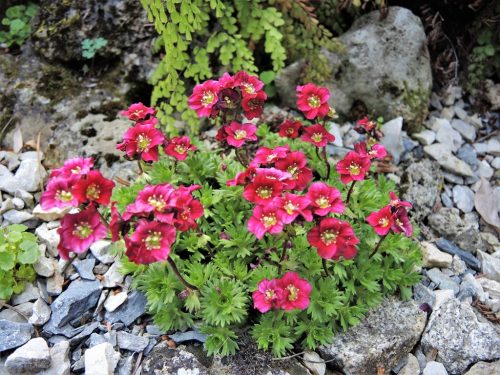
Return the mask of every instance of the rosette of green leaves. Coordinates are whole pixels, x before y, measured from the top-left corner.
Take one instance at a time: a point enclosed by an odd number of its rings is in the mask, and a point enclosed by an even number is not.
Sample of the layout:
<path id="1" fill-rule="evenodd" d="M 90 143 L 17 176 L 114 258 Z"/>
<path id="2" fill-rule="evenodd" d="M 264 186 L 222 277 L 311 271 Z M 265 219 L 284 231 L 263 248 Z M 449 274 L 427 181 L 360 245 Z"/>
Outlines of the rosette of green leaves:
<path id="1" fill-rule="evenodd" d="M 36 274 L 33 265 L 38 259 L 40 255 L 40 250 L 38 246 L 36 236 L 31 233 L 25 231 L 29 228 L 23 225 L 15 224 L 4 228 L 0 229 L 0 299 L 9 300 L 12 294 L 19 294 L 24 290 L 26 282 L 30 282 L 34 281 Z"/>
<path id="2" fill-rule="evenodd" d="M 8 30 L 0 31 L 0 43 L 4 43 L 8 47 L 12 46 L 14 43 L 21 47 L 31 34 L 31 27 L 30 23 L 32 19 L 36 14 L 38 10 L 38 6 L 35 4 L 30 4 L 28 5 L 18 5 L 7 8 L 5 16 L 2 20 L 2 25 L 8 27 Z"/>

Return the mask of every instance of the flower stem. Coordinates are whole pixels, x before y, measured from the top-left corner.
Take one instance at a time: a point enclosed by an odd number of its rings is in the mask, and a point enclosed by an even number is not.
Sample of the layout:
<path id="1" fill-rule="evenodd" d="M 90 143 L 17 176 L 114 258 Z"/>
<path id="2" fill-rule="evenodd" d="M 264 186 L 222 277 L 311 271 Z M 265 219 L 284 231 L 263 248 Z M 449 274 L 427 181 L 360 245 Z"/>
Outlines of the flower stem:
<path id="1" fill-rule="evenodd" d="M 325 272 L 326 276 L 331 276 L 331 275 L 328 269 L 327 264 L 327 260 L 323 258 L 322 261 L 323 268 Z"/>
<path id="2" fill-rule="evenodd" d="M 138 166 L 140 171 L 140 175 L 143 175 L 144 174 L 144 170 L 142 165 L 141 160 L 137 160 Z"/>
<path id="3" fill-rule="evenodd" d="M 381 244 L 387 236 L 385 235 L 386 236 L 382 236 L 376 246 L 372 252 L 369 256 L 369 259 L 371 259 L 375 254 L 378 250 Z"/>
<path id="4" fill-rule="evenodd" d="M 346 200 L 346 204 L 348 204 L 356 181 L 352 181 L 352 183 L 348 192 Z"/>
<path id="5" fill-rule="evenodd" d="M 167 260 L 169 264 L 176 276 L 183 285 L 187 288 L 193 290 L 199 290 L 197 287 L 187 282 L 180 273 L 178 269 L 173 260 L 169 257 Z"/>
<path id="6" fill-rule="evenodd" d="M 108 229 L 110 228 L 109 224 L 102 214 L 97 208 L 96 211 L 100 217 L 100 218 L 102 222 Z"/>
<path id="7" fill-rule="evenodd" d="M 239 150 L 237 147 L 235 150 L 235 154 L 237 159 L 243 167 L 247 168 L 247 166 L 243 161 L 240 154 L 239 155 Z"/>
<path id="8" fill-rule="evenodd" d="M 283 261 L 285 260 L 287 247 L 288 247 L 289 238 L 289 234 L 287 230 L 285 237 L 283 245 L 282 251 L 278 265 L 278 274 L 280 274 Z"/>
<path id="9" fill-rule="evenodd" d="M 326 166 L 327 170 L 327 174 L 326 179 L 329 180 L 331 171 L 330 163 L 329 165 L 326 149 L 326 146 L 322 148 L 322 153 Z"/>

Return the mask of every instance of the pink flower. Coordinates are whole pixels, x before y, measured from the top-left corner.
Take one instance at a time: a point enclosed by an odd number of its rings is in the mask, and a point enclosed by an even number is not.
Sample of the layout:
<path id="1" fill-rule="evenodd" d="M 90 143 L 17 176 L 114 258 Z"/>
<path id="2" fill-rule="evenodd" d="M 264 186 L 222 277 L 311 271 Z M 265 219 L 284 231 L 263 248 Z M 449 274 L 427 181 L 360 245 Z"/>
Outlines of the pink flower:
<path id="1" fill-rule="evenodd" d="M 394 192 L 391 192 L 389 193 L 390 197 L 390 201 L 389 205 L 394 208 L 404 207 L 412 209 L 412 204 L 406 201 L 404 201 L 400 200 Z"/>
<path id="2" fill-rule="evenodd" d="M 188 101 L 189 107 L 197 112 L 198 117 L 209 117 L 211 114 L 213 108 L 218 100 L 218 95 L 220 91 L 220 83 L 216 81 L 212 80 L 208 80 L 201 84 L 196 85 L 193 90 L 193 94 L 189 97 Z"/>
<path id="3" fill-rule="evenodd" d="M 51 178 L 59 176 L 63 177 L 67 177 L 83 175 L 87 174 L 92 168 L 94 164 L 93 158 L 88 158 L 79 157 L 75 158 L 69 159 L 65 162 L 63 167 L 53 170 L 50 175 Z"/>
<path id="4" fill-rule="evenodd" d="M 226 185 L 229 186 L 245 185 L 251 182 L 253 179 L 255 175 L 256 171 L 254 167 L 250 167 L 245 170 L 246 171 L 240 172 L 238 172 L 234 179 L 228 180 L 227 179 Z"/>
<path id="5" fill-rule="evenodd" d="M 333 142 L 336 138 L 321 125 L 319 124 L 315 124 L 310 126 L 304 127 L 304 133 L 301 138 L 305 142 L 311 143 L 317 147 L 325 147 L 329 142 Z"/>
<path id="6" fill-rule="evenodd" d="M 258 139 L 255 134 L 256 130 L 256 126 L 249 123 L 241 124 L 233 120 L 230 125 L 225 127 L 225 130 L 227 135 L 226 140 L 228 144 L 234 147 L 239 148 L 247 141 L 254 141 Z"/>
<path id="7" fill-rule="evenodd" d="M 244 96 L 241 103 L 244 113 L 245 117 L 249 120 L 260 117 L 263 111 L 263 106 L 267 98 L 267 94 L 263 91 L 259 91 L 255 96 Z"/>
<path id="8" fill-rule="evenodd" d="M 284 293 L 283 289 L 280 286 L 278 280 L 274 279 L 272 280 L 264 279 L 259 282 L 257 290 L 253 292 L 252 296 L 254 304 L 254 308 L 258 310 L 262 313 L 264 313 L 272 309 L 278 309 L 281 305 L 283 301 Z"/>
<path id="9" fill-rule="evenodd" d="M 377 234 L 381 236 L 384 236 L 388 234 L 394 224 L 394 220 L 392 211 L 390 206 L 385 206 L 380 210 L 372 213 L 365 219 L 374 229 Z"/>
<path id="10" fill-rule="evenodd" d="M 279 129 L 279 136 L 285 138 L 285 137 L 293 139 L 298 137 L 299 136 L 299 132 L 302 128 L 302 125 L 300 121 L 285 120 L 280 126 Z"/>
<path id="11" fill-rule="evenodd" d="M 362 134 L 365 133 L 369 133 L 376 128 L 377 123 L 368 119 L 368 117 L 365 117 L 357 121 L 355 128 L 356 131 Z"/>
<path id="12" fill-rule="evenodd" d="M 224 72 L 222 76 L 219 78 L 218 82 L 220 86 L 221 89 L 232 89 L 239 85 L 239 81 L 237 82 L 235 78 L 235 76 L 231 76 L 228 72 Z"/>
<path id="13" fill-rule="evenodd" d="M 254 208 L 252 217 L 250 218 L 247 226 L 249 231 L 253 233 L 258 239 L 262 239 L 265 233 L 276 234 L 282 232 L 284 224 L 283 224 L 280 213 L 277 207 L 273 204 L 269 204 L 265 206 L 259 205 Z"/>
<path id="14" fill-rule="evenodd" d="M 128 221 L 133 216 L 143 216 L 147 217 L 152 211 L 156 219 L 162 222 L 172 224 L 174 215 L 170 208 L 170 198 L 175 190 L 170 184 L 166 183 L 167 184 L 153 185 L 148 185 L 138 193 L 136 200 L 133 204 L 128 205 L 123 215 L 124 220 Z"/>
<path id="15" fill-rule="evenodd" d="M 313 219 L 311 211 L 308 207 L 311 203 L 308 197 L 304 196 L 297 195 L 289 193 L 285 193 L 284 197 L 280 197 L 276 198 L 276 204 L 279 208 L 281 212 L 281 217 L 284 224 L 290 224 L 296 219 L 298 215 L 301 215 L 305 220 L 309 222 Z"/>
<path id="16" fill-rule="evenodd" d="M 304 113 L 305 117 L 311 120 L 317 117 L 324 118 L 329 112 L 330 108 L 328 102 L 330 95 L 329 90 L 324 87 L 319 87 L 311 83 L 309 83 L 303 86 L 297 86 L 296 90 L 297 92 L 297 108 Z"/>
<path id="17" fill-rule="evenodd" d="M 239 71 L 241 72 L 236 73 L 234 77 L 234 84 L 240 87 L 243 97 L 255 97 L 258 93 L 258 92 L 262 90 L 265 84 L 257 78 L 259 77 L 251 75 L 244 71 Z"/>
<path id="18" fill-rule="evenodd" d="M 53 177 L 50 179 L 45 191 L 42 195 L 40 201 L 41 205 L 44 210 L 49 210 L 53 208 L 59 208 L 78 207 L 78 200 L 73 191 L 73 187 L 79 177 L 74 177 Z"/>
<path id="19" fill-rule="evenodd" d="M 200 188 L 200 185 L 192 185 L 188 187 L 181 186 L 170 196 L 170 204 L 176 211 L 174 219 L 174 224 L 177 229 L 181 231 L 185 231 L 196 228 L 197 224 L 195 220 L 203 216 L 204 212 L 203 206 L 199 200 L 193 198 L 192 191 Z"/>
<path id="20" fill-rule="evenodd" d="M 366 155 L 362 155 L 354 151 L 349 151 L 343 160 L 339 161 L 336 166 L 336 169 L 340 176 L 342 183 L 346 184 L 352 181 L 359 181 L 363 180 L 370 167 L 371 163 L 369 159 Z"/>
<path id="21" fill-rule="evenodd" d="M 172 243 L 176 240 L 176 229 L 171 225 L 155 221 L 140 220 L 134 232 L 130 237 L 125 236 L 126 254 L 129 259 L 135 263 L 140 264 L 149 264 L 154 262 L 163 261 L 168 258 L 171 248 Z"/>
<path id="22" fill-rule="evenodd" d="M 249 201 L 253 203 L 262 204 L 266 204 L 272 200 L 275 197 L 280 195 L 283 189 L 283 183 L 276 179 L 271 179 L 264 175 L 257 175 L 251 183 L 246 186 L 243 193 L 243 197 Z"/>
<path id="23" fill-rule="evenodd" d="M 80 178 L 73 188 L 73 193 L 80 203 L 84 203 L 88 201 L 104 205 L 109 205 L 111 196 L 115 183 L 112 181 L 103 177 L 99 171 L 93 170 L 88 173 L 85 177 Z"/>
<path id="24" fill-rule="evenodd" d="M 334 218 L 325 218 L 320 221 L 319 225 L 316 226 L 308 233 L 307 238 L 312 247 L 316 247 L 318 252 L 319 256 L 325 259 L 333 259 L 338 260 L 341 256 L 347 259 L 351 259 L 356 255 L 357 251 L 355 246 L 359 241 L 354 232 L 350 224 L 344 221 Z"/>
<path id="25" fill-rule="evenodd" d="M 117 149 L 125 152 L 129 158 L 134 159 L 136 156 L 141 158 L 145 161 L 158 161 L 158 146 L 162 145 L 165 139 L 163 133 L 159 130 L 155 128 L 153 122 L 149 123 L 138 123 L 133 127 L 129 128 L 125 133 L 123 142 L 117 145 Z"/>
<path id="26" fill-rule="evenodd" d="M 61 226 L 57 231 L 61 239 L 61 248 L 72 251 L 76 253 L 81 253 L 87 250 L 93 243 L 106 237 L 108 231 L 106 227 L 102 222 L 100 217 L 95 207 L 91 205 L 83 211 L 75 214 L 66 214 L 61 221 Z"/>
<path id="27" fill-rule="evenodd" d="M 279 284 L 284 291 L 284 298 L 281 307 L 284 310 L 289 311 L 295 309 L 305 310 L 309 306 L 310 302 L 309 298 L 312 288 L 310 284 L 305 279 L 301 279 L 297 273 L 293 272 L 288 272 L 279 280 Z"/>
<path id="28" fill-rule="evenodd" d="M 250 164 L 251 166 L 256 167 L 262 165 L 268 165 L 273 164 L 277 161 L 285 158 L 290 150 L 288 146 L 279 146 L 273 149 L 265 147 L 260 147 L 257 151 L 255 156 L 253 160 Z"/>
<path id="29" fill-rule="evenodd" d="M 280 160 L 275 163 L 276 168 L 287 172 L 292 175 L 291 179 L 287 180 L 285 183 L 287 189 L 303 190 L 312 179 L 312 170 L 306 167 L 307 161 L 304 153 L 298 151 L 294 151 L 289 153 L 285 159 Z"/>
<path id="30" fill-rule="evenodd" d="M 307 195 L 310 201 L 313 208 L 313 213 L 319 216 L 325 216 L 331 213 L 343 213 L 345 208 L 341 196 L 340 192 L 336 189 L 322 182 L 314 182 L 309 188 Z"/>
<path id="31" fill-rule="evenodd" d="M 156 112 L 157 111 L 153 108 L 147 107 L 141 103 L 133 103 L 127 110 L 119 112 L 122 115 L 128 117 L 128 119 L 135 121 L 139 121 L 144 119 L 149 115 L 155 116 Z"/>
<path id="32" fill-rule="evenodd" d="M 165 153 L 170 156 L 171 156 L 180 161 L 185 160 L 189 151 L 194 151 L 198 148 L 190 143 L 190 138 L 186 136 L 180 136 L 178 137 L 173 137 L 167 144 L 165 148 Z"/>
<path id="33" fill-rule="evenodd" d="M 405 208 L 401 206 L 397 208 L 393 214 L 394 222 L 391 228 L 394 233 L 404 233 L 406 237 L 411 237 L 413 233 L 413 228 L 409 219 L 407 212 Z"/>
<path id="34" fill-rule="evenodd" d="M 356 152 L 363 156 L 368 156 L 371 160 L 375 158 L 380 159 L 384 158 L 387 154 L 385 147 L 383 145 L 377 144 L 373 145 L 369 151 L 367 151 L 367 146 L 365 142 L 359 142 L 354 145 L 354 148 Z"/>

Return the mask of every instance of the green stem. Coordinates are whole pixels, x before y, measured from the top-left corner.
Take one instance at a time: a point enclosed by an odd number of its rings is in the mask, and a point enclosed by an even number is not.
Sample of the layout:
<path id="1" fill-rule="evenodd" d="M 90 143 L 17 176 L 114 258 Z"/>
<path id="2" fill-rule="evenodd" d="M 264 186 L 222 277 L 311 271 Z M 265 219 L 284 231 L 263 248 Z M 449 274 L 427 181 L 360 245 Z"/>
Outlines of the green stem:
<path id="1" fill-rule="evenodd" d="M 369 256 L 369 259 L 371 259 L 375 254 L 378 250 L 381 244 L 387 236 L 387 235 L 383 236 L 382 236 L 376 246 L 372 252 Z"/>
<path id="2" fill-rule="evenodd" d="M 355 184 L 356 182 L 357 181 L 352 181 L 352 183 L 348 192 L 348 194 L 346 200 L 346 204 L 348 204 L 350 200 L 351 195 Z"/>
<path id="3" fill-rule="evenodd" d="M 187 282 L 180 273 L 178 269 L 173 260 L 169 257 L 167 260 L 174 273 L 181 283 L 187 288 L 191 290 L 199 290 L 197 287 Z"/>
<path id="4" fill-rule="evenodd" d="M 289 240 L 289 235 L 288 231 L 284 232 L 286 233 L 283 245 L 282 251 L 278 265 L 278 274 L 281 274 L 281 270 L 283 261 L 284 261 L 286 256 L 286 252 Z"/>
<path id="5" fill-rule="evenodd" d="M 325 272 L 326 276 L 331 276 L 331 275 L 328 269 L 327 264 L 327 260 L 323 258 L 322 261 L 323 268 Z"/>
<path id="6" fill-rule="evenodd" d="M 327 174 L 326 179 L 329 180 L 331 171 L 330 163 L 329 165 L 326 149 L 326 146 L 322 148 L 322 153 L 326 166 L 327 170 Z"/>

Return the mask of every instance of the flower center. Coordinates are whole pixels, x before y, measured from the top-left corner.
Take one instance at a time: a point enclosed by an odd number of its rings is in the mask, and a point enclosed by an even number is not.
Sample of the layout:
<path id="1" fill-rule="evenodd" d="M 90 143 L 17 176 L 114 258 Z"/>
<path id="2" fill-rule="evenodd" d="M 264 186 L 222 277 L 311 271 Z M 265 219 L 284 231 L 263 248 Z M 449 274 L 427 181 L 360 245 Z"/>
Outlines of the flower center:
<path id="1" fill-rule="evenodd" d="M 155 208 L 156 209 L 154 210 L 161 211 L 165 208 L 166 204 L 165 200 L 164 200 L 162 195 L 158 196 L 157 195 L 153 195 L 148 198 L 148 204 Z"/>
<path id="2" fill-rule="evenodd" d="M 389 220 L 385 217 L 380 219 L 379 218 L 378 224 L 379 222 L 379 225 L 383 227 L 387 227 L 389 224 Z"/>
<path id="3" fill-rule="evenodd" d="M 290 215 L 295 214 L 293 213 L 299 209 L 299 205 L 295 205 L 291 202 L 293 201 L 288 200 L 284 206 L 283 207 L 288 214 Z"/>
<path id="4" fill-rule="evenodd" d="M 287 172 L 291 174 L 292 175 L 292 179 L 297 179 L 299 170 L 299 169 L 296 163 L 293 164 L 287 168 Z"/>
<path id="5" fill-rule="evenodd" d="M 271 153 L 273 154 L 268 155 L 266 159 L 267 162 L 272 162 L 277 156 L 277 154 L 275 153 Z"/>
<path id="6" fill-rule="evenodd" d="M 256 93 L 255 92 L 255 87 L 251 84 L 247 82 L 245 82 L 241 84 L 244 87 L 244 91 L 250 94 Z"/>
<path id="7" fill-rule="evenodd" d="M 261 186 L 256 189 L 256 192 L 259 197 L 263 199 L 267 199 L 271 197 L 273 191 L 271 187 L 267 186 Z"/>
<path id="8" fill-rule="evenodd" d="M 235 133 L 234 137 L 236 140 L 240 140 L 245 138 L 247 136 L 247 132 L 244 130 L 236 130 Z"/>
<path id="9" fill-rule="evenodd" d="M 265 292 L 266 300 L 270 301 L 276 298 L 276 292 L 272 289 L 267 289 Z"/>
<path id="10" fill-rule="evenodd" d="M 85 239 L 89 237 L 93 232 L 92 228 L 88 222 L 81 222 L 77 224 L 75 224 L 74 229 L 72 233 L 75 236 L 81 239 Z"/>
<path id="11" fill-rule="evenodd" d="M 203 106 L 206 106 L 211 105 L 215 98 L 215 94 L 211 91 L 204 91 L 202 97 L 201 102 Z"/>
<path id="12" fill-rule="evenodd" d="M 294 128 L 290 127 L 289 127 L 286 132 L 286 133 L 290 135 L 294 134 L 295 130 L 294 132 Z"/>
<path id="13" fill-rule="evenodd" d="M 391 206 L 398 206 L 400 202 L 400 200 L 398 199 L 394 199 L 396 200 L 391 200 L 390 203 Z"/>
<path id="14" fill-rule="evenodd" d="M 323 135 L 320 133 L 313 133 L 313 136 L 312 134 L 311 139 L 315 142 L 321 142 L 322 138 L 323 140 Z"/>
<path id="15" fill-rule="evenodd" d="M 60 201 L 67 202 L 71 201 L 73 199 L 73 195 L 70 191 L 58 190 L 57 191 L 55 195 L 55 198 Z"/>
<path id="16" fill-rule="evenodd" d="M 308 103 L 310 107 L 315 108 L 316 108 L 320 107 L 321 103 L 320 98 L 316 95 L 311 95 L 307 100 Z"/>
<path id="17" fill-rule="evenodd" d="M 292 301 L 296 301 L 298 299 L 299 289 L 293 285 L 289 285 L 287 288 L 288 292 L 289 290 L 288 300 L 294 302 Z"/>
<path id="18" fill-rule="evenodd" d="M 359 175 L 361 171 L 361 169 L 359 165 L 355 163 L 351 163 L 351 164 L 348 169 L 349 169 L 349 173 L 352 175 Z"/>
<path id="19" fill-rule="evenodd" d="M 338 232 L 336 232 L 330 229 L 326 230 L 325 230 L 320 236 L 323 243 L 328 246 L 336 242 L 337 236 L 338 236 Z"/>
<path id="20" fill-rule="evenodd" d="M 186 151 L 186 147 L 184 145 L 180 145 L 180 144 L 175 146 L 174 151 L 180 154 L 184 154 Z"/>
<path id="21" fill-rule="evenodd" d="M 143 112 L 142 110 L 135 110 L 132 114 L 135 116 L 141 116 Z"/>
<path id="22" fill-rule="evenodd" d="M 182 215 L 180 215 L 183 220 L 188 220 L 190 216 L 191 209 L 188 207 L 180 214 Z"/>
<path id="23" fill-rule="evenodd" d="M 330 202 L 328 198 L 322 195 L 317 199 L 315 201 L 316 205 L 323 209 L 330 207 Z"/>
<path id="24" fill-rule="evenodd" d="M 395 222 L 396 226 L 403 227 L 403 223 L 398 219 L 396 219 Z"/>
<path id="25" fill-rule="evenodd" d="M 277 219 L 275 214 L 274 213 L 270 213 L 261 217 L 261 221 L 265 227 L 266 228 L 267 228 L 271 227 L 277 223 Z"/>
<path id="26" fill-rule="evenodd" d="M 160 232 L 150 232 L 148 236 L 146 237 L 144 241 L 146 248 L 148 251 L 160 249 L 161 247 L 161 242 L 162 236 Z"/>
<path id="27" fill-rule="evenodd" d="M 71 173 L 76 174 L 80 174 L 81 170 L 81 167 L 79 166 L 74 167 L 76 168 L 71 169 Z"/>
<path id="28" fill-rule="evenodd" d="M 138 136 L 137 145 L 137 151 L 140 152 L 144 152 L 148 150 L 150 142 L 151 142 L 150 138 L 143 134 L 141 134 Z"/>
<path id="29" fill-rule="evenodd" d="M 86 192 L 86 196 L 90 199 L 95 200 L 99 199 L 101 192 L 99 188 L 96 184 L 92 184 L 88 186 Z"/>

